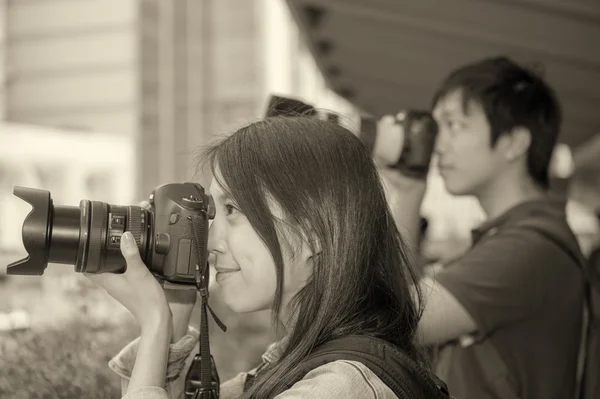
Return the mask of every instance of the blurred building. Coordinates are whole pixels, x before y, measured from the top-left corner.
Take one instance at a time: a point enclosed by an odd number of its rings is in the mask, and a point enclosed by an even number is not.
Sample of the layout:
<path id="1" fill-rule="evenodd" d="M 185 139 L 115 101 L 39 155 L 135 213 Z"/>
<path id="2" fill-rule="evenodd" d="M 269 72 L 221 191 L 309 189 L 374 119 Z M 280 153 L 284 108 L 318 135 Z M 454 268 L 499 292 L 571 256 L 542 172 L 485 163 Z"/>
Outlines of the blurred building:
<path id="1" fill-rule="evenodd" d="M 135 157 L 134 134 L 135 118 L 131 96 L 135 92 L 133 62 L 136 53 L 128 54 L 133 40 L 127 40 L 128 28 L 123 22 L 132 12 L 125 8 L 117 13 L 115 9 L 89 8 L 94 2 L 60 1 L 1 1 L 0 6 L 0 251 L 23 250 L 20 238 L 21 225 L 31 206 L 12 195 L 13 187 L 17 185 L 50 190 L 55 205 L 78 205 L 80 199 L 86 198 L 115 203 L 131 202 L 135 197 Z"/>
<path id="2" fill-rule="evenodd" d="M 195 149 L 221 134 L 260 117 L 264 112 L 268 95 L 273 92 L 289 95 L 294 94 L 325 108 L 342 111 L 352 107 L 328 91 L 307 49 L 303 47 L 284 3 L 279 0 L 180 0 L 176 1 L 142 0 L 17 0 L 0 0 L 0 121 L 0 143 L 4 154 L 0 162 L 0 201 L 11 217 L 4 217 L 0 233 L 0 246 L 12 247 L 28 208 L 12 195 L 13 185 L 25 185 L 51 190 L 56 204 L 76 205 L 81 197 L 107 201 L 140 201 L 154 186 L 167 182 L 203 178 L 192 169 Z"/>
<path id="3" fill-rule="evenodd" d="M 82 139 L 95 132 L 131 137 L 136 146 L 134 170 L 121 171 L 136 176 L 135 195 L 141 200 L 156 184 L 199 177 L 192 168 L 195 149 L 217 136 L 263 115 L 268 95 L 272 93 L 299 98 L 323 109 L 339 113 L 343 124 L 356 131 L 358 127 L 358 110 L 327 88 L 321 73 L 298 29 L 284 0 L 182 0 L 167 2 L 156 0 L 45 0 L 40 0 L 3 1 L 6 8 L 6 64 L 5 116 L 8 121 L 49 126 L 72 131 Z M 449 202 L 439 184 L 433 184 L 425 206 L 428 216 L 438 215 Z M 457 229 L 437 227 L 456 225 L 461 232 L 473 223 L 471 216 L 454 214 L 453 220 L 432 224 L 432 231 L 450 232 Z M 471 201 L 458 199 L 452 203 L 469 210 Z M 117 153 L 109 152 L 102 155 L 111 160 Z M 89 154 L 99 152 L 90 142 Z"/>
<path id="4" fill-rule="evenodd" d="M 6 79 L 6 73 L 5 69 L 6 61 L 6 47 L 5 43 L 6 35 L 6 16 L 7 18 L 6 9 L 6 0 L 1 0 L 0 3 L 0 120 L 4 120 L 5 108 L 5 101 L 6 85 L 5 87 Z"/>
<path id="5" fill-rule="evenodd" d="M 141 197 L 158 184 L 192 177 L 191 162 L 196 147 L 207 143 L 210 137 L 262 116 L 268 93 L 296 94 L 327 108 L 336 110 L 336 96 L 329 93 L 308 51 L 303 46 L 284 2 L 277 0 L 186 0 L 170 1 L 148 0 L 24 0 L 14 1 L 0 0 L 4 11 L 3 24 L 4 71 L 3 114 L 7 121 L 47 126 L 79 132 L 100 132 L 134 137 L 138 144 L 136 193 Z"/>
<path id="6" fill-rule="evenodd" d="M 305 43 L 284 0 L 85 0 L 0 0 L 0 118 L 13 123 L 51 127 L 50 131 L 70 134 L 87 144 L 80 147 L 82 158 L 106 159 L 105 169 L 115 173 L 114 157 L 132 157 L 122 163 L 131 166 L 117 172 L 126 176 L 131 183 L 131 201 L 141 201 L 157 184 L 193 179 L 206 183 L 206 175 L 193 170 L 196 150 L 221 135 L 264 115 L 268 95 L 272 93 L 300 98 L 317 106 L 341 114 L 341 122 L 353 130 L 358 130 L 358 109 L 327 88 L 321 72 Z M 423 210 L 425 215 L 433 219 L 431 231 L 443 236 L 468 234 L 468 229 L 481 219 L 481 212 L 471 199 L 449 197 L 438 178 L 434 175 Z M 102 149 L 94 144 L 99 135 L 127 139 L 135 150 Z"/>
<path id="7" fill-rule="evenodd" d="M 134 197 L 133 189 L 134 184 L 133 175 L 120 171 L 133 169 L 133 159 L 129 154 L 135 151 L 133 140 L 127 136 L 121 136 L 68 131 L 39 126 L 0 122 L 0 254 L 3 250 L 14 251 L 24 250 L 21 240 L 21 229 L 23 221 L 31 209 L 30 205 L 13 195 L 13 186 L 41 188 L 50 191 L 54 206 L 79 206 L 80 199 L 92 199 L 114 204 L 129 203 Z M 108 153 L 112 154 L 110 159 L 103 155 Z M 85 135 L 85 140 L 80 139 L 79 135 Z M 1 274 L 4 265 L 0 265 Z M 91 146 L 95 151 L 89 152 Z"/>

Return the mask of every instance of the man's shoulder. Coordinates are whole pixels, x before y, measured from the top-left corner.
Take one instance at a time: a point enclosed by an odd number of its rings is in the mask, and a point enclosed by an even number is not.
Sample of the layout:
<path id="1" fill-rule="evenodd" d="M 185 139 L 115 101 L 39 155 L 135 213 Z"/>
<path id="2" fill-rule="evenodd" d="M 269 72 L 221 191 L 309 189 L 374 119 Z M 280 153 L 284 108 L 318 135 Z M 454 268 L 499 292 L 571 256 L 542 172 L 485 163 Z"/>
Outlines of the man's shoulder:
<path id="1" fill-rule="evenodd" d="M 522 221 L 492 228 L 484 235 L 475 240 L 472 246 L 461 255 L 445 263 L 443 268 L 434 276 L 437 282 L 454 292 L 455 285 L 471 290 L 474 285 L 487 286 L 491 284 L 495 286 L 523 285 L 529 282 L 538 284 L 565 279 L 575 281 L 581 273 L 581 253 L 577 243 L 568 225 L 562 224 L 560 220 L 538 222 L 532 218 L 523 218 Z"/>
<path id="2" fill-rule="evenodd" d="M 512 264 L 519 263 L 528 263 L 535 259 L 544 259 L 549 257 L 549 253 L 556 251 L 560 251 L 556 245 L 545 237 L 534 230 L 519 226 L 508 226 L 500 228 L 492 228 L 485 236 L 480 238 L 475 242 L 461 254 L 450 259 L 443 263 L 443 268 L 472 265 L 508 263 Z"/>
<path id="3" fill-rule="evenodd" d="M 550 262 L 554 260 L 563 262 L 568 258 L 576 263 L 580 261 L 579 257 L 580 251 L 576 238 L 565 220 L 537 217 L 526 217 L 508 224 L 493 227 L 480 236 L 473 240 L 473 244 L 467 251 L 455 260 L 468 259 L 473 256 L 500 256 L 516 261 L 522 260 L 528 262 L 532 259 L 545 259 Z M 515 259 L 510 255 L 518 253 L 520 249 L 528 254 Z"/>

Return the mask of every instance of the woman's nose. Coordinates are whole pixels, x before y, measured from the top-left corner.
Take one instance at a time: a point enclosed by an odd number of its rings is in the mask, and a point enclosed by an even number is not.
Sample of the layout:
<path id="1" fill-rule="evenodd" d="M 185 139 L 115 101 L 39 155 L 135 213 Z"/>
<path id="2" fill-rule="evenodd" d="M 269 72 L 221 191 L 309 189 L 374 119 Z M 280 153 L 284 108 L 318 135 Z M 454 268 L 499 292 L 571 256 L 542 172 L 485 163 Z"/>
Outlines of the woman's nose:
<path id="1" fill-rule="evenodd" d="M 207 248 L 209 253 L 213 253 L 218 252 L 222 253 L 226 251 L 226 246 L 224 238 L 224 234 L 223 229 L 217 221 L 213 220 L 209 227 L 208 242 Z"/>

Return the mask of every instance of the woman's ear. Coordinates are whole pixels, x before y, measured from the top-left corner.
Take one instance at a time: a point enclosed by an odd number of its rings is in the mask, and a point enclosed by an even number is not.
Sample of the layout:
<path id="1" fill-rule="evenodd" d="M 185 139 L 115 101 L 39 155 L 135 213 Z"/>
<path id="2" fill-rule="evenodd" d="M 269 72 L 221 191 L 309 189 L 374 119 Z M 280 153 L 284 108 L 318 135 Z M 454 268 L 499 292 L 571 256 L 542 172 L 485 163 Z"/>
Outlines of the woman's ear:
<path id="1" fill-rule="evenodd" d="M 300 251 L 303 258 L 308 260 L 320 254 L 322 250 L 320 241 L 314 231 L 312 230 L 308 233 L 304 231 L 301 232 L 301 249 Z"/>
<path id="2" fill-rule="evenodd" d="M 312 257 L 316 256 L 321 254 L 322 250 L 321 242 L 320 241 L 316 235 L 313 235 L 313 243 L 314 247 L 312 252 Z"/>

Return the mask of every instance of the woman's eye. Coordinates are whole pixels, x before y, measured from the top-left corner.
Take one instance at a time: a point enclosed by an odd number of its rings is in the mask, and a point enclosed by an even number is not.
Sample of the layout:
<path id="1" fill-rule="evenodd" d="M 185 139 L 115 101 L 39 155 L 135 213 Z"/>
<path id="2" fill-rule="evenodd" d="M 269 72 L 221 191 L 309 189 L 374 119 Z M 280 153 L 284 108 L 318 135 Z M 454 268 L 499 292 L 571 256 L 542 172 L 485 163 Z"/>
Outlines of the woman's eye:
<path id="1" fill-rule="evenodd" d="M 236 212 L 238 212 L 238 209 L 232 204 L 225 204 L 226 215 L 230 215 Z"/>

